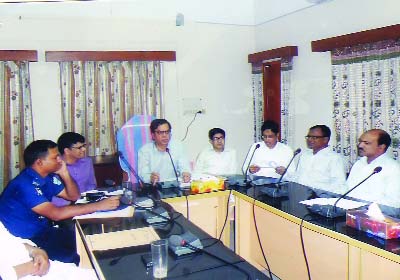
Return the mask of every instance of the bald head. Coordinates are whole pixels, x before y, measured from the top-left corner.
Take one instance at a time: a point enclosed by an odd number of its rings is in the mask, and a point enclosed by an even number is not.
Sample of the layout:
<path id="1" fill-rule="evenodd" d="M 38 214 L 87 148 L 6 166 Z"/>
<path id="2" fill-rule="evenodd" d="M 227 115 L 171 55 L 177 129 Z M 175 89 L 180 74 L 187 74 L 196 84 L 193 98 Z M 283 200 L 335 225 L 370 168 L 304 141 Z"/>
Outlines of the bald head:
<path id="1" fill-rule="evenodd" d="M 385 131 L 381 129 L 371 129 L 362 134 L 359 139 L 358 150 L 360 156 L 367 156 L 367 162 L 369 163 L 378 157 L 386 152 L 391 143 L 391 138 L 389 134 Z"/>

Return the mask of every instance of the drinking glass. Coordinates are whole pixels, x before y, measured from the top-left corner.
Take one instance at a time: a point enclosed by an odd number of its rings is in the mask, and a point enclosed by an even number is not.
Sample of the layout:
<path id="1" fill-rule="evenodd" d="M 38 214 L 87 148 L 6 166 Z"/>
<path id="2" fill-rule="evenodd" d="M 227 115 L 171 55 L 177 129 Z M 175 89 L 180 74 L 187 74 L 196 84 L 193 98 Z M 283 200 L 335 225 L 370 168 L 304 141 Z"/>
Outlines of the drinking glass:
<path id="1" fill-rule="evenodd" d="M 153 277 L 157 279 L 163 278 L 167 277 L 168 267 L 168 240 L 166 239 L 160 239 L 162 240 L 157 240 L 152 242 L 151 245 L 152 260 L 153 268 Z"/>

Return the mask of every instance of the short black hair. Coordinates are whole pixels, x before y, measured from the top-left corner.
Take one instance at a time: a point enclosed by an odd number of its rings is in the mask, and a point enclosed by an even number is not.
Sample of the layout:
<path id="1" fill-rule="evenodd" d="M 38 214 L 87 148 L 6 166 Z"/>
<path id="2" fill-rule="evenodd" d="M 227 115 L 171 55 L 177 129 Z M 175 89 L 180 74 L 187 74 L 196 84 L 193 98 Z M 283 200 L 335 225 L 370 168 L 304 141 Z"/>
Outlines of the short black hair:
<path id="1" fill-rule="evenodd" d="M 225 131 L 223 129 L 219 128 L 213 128 L 210 130 L 209 131 L 208 135 L 210 140 L 212 140 L 215 134 L 222 134 L 225 139 Z"/>
<path id="2" fill-rule="evenodd" d="M 312 126 L 309 130 L 320 129 L 323 135 L 321 136 L 328 137 L 330 140 L 331 132 L 331 131 L 329 127 L 325 125 L 314 125 L 316 126 Z"/>
<path id="3" fill-rule="evenodd" d="M 32 166 L 37 159 L 46 157 L 48 155 L 48 151 L 49 149 L 57 147 L 56 143 L 50 140 L 36 140 L 29 144 L 25 149 L 23 154 L 25 165 L 25 166 L 30 167 Z"/>
<path id="4" fill-rule="evenodd" d="M 262 133 L 266 130 L 270 129 L 274 134 L 278 134 L 279 132 L 279 124 L 276 122 L 272 120 L 266 120 L 262 125 L 261 129 L 261 133 Z"/>
<path id="5" fill-rule="evenodd" d="M 382 144 L 386 145 L 385 150 L 386 152 L 387 150 L 391 144 L 391 138 L 389 134 L 385 131 L 380 129 L 378 129 L 378 132 L 379 134 L 377 142 L 378 142 L 378 145 L 382 145 Z"/>
<path id="6" fill-rule="evenodd" d="M 70 148 L 75 144 L 79 142 L 81 143 L 85 143 L 85 137 L 78 133 L 72 132 L 68 132 L 64 133 L 58 138 L 57 143 L 60 154 L 64 154 L 64 149 L 66 148 Z"/>
<path id="7" fill-rule="evenodd" d="M 159 126 L 164 124 L 168 124 L 169 128 L 170 131 L 172 128 L 170 123 L 165 119 L 156 119 L 152 121 L 150 125 L 150 131 L 153 133 L 155 133 L 156 130 Z"/>

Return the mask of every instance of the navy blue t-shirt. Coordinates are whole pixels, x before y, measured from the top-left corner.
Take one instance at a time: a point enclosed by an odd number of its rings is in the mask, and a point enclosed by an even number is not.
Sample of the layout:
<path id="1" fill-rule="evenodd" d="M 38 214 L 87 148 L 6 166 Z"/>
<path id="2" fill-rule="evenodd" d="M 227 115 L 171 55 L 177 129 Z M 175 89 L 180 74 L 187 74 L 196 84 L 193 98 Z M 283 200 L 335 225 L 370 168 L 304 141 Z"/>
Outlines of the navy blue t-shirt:
<path id="1" fill-rule="evenodd" d="M 57 174 L 49 174 L 47 177 L 43 178 L 35 171 L 31 168 L 26 168 L 10 182 L 4 190 L 0 197 L 0 219 L 6 227 L 13 235 L 28 239 L 41 234 L 50 228 L 51 224 L 49 219 L 34 212 L 32 208 L 45 202 L 51 202 L 52 197 L 58 195 L 64 188 L 62 183 Z"/>

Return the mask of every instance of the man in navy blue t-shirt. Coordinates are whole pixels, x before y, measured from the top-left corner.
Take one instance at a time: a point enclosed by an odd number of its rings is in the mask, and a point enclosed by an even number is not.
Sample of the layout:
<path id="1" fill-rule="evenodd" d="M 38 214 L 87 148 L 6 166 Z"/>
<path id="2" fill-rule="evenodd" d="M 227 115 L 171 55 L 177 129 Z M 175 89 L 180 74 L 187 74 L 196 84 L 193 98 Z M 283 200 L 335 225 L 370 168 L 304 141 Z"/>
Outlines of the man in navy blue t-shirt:
<path id="1" fill-rule="evenodd" d="M 8 230 L 15 236 L 30 239 L 47 252 L 50 259 L 79 264 L 79 257 L 76 253 L 75 233 L 69 229 L 53 227 L 52 221 L 58 221 L 70 218 L 74 216 L 90 213 L 101 210 L 110 210 L 119 207 L 119 197 L 113 197 L 94 203 L 82 205 L 74 205 L 58 207 L 51 203 L 52 197 L 57 196 L 70 201 L 76 201 L 80 196 L 79 189 L 67 170 L 65 162 L 61 158 L 55 142 L 48 140 L 37 140 L 28 145 L 24 152 L 25 169 L 10 182 L 4 190 L 0 197 L 0 219 Z"/>

